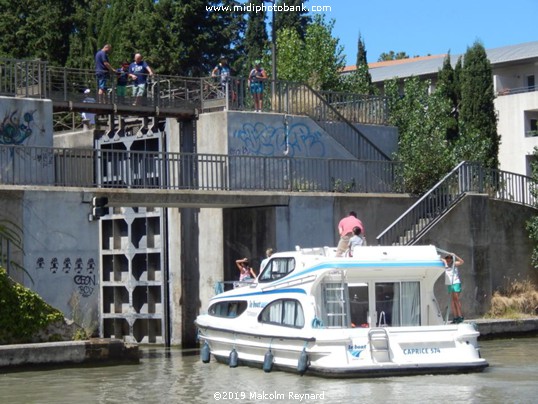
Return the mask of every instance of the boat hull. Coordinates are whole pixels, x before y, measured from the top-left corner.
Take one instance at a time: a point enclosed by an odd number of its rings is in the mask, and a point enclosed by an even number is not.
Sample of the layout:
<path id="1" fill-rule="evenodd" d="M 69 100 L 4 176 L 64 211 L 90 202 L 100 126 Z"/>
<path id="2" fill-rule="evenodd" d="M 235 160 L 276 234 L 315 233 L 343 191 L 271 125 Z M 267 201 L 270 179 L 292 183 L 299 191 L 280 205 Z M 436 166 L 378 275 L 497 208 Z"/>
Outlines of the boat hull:
<path id="1" fill-rule="evenodd" d="M 477 342 L 478 334 L 470 324 L 461 324 L 432 327 L 408 327 L 380 329 L 319 330 L 310 337 L 289 336 L 251 333 L 244 331 L 230 331 L 218 328 L 200 327 L 200 340 L 209 345 L 212 356 L 220 363 L 230 364 L 230 351 L 235 350 L 239 356 L 236 364 L 259 368 L 266 367 L 264 363 L 266 353 L 270 350 L 273 357 L 270 369 L 335 378 L 359 378 L 430 374 L 466 373 L 483 371 L 489 364 L 481 358 Z M 306 368 L 300 369 L 300 360 L 303 349 L 308 356 Z M 388 338 L 376 341 L 376 333 Z"/>

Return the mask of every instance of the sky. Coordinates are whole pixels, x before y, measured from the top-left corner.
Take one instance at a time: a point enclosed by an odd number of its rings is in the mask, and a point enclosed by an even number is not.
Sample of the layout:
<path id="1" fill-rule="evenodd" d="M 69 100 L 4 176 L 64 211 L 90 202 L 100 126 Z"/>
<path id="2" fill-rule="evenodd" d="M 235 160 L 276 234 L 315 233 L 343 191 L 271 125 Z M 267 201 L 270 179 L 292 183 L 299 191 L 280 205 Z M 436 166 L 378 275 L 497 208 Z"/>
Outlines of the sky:
<path id="1" fill-rule="evenodd" d="M 381 53 L 390 51 L 403 52 L 410 56 L 419 56 L 445 54 L 449 51 L 453 55 L 463 54 L 476 40 L 480 40 L 486 49 L 518 44 L 526 42 L 538 41 L 538 0 L 453 0 L 449 1 L 431 0 L 310 0 L 305 3 L 306 7 L 319 6 L 330 6 L 331 10 L 324 12 L 327 19 L 334 19 L 333 36 L 338 38 L 343 47 L 347 65 L 354 65 L 356 60 L 357 40 L 360 32 L 366 47 L 368 63 L 376 62 Z"/>

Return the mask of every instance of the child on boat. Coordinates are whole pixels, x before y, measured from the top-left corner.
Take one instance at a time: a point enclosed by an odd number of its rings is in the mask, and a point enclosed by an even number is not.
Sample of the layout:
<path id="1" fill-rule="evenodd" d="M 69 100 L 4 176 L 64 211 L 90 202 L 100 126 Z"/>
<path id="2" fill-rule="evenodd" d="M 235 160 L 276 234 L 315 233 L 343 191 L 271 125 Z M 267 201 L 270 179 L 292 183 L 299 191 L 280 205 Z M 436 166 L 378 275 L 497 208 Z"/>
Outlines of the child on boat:
<path id="1" fill-rule="evenodd" d="M 459 299 L 459 295 L 461 292 L 461 281 L 459 276 L 458 267 L 464 263 L 463 259 L 454 254 L 447 254 L 443 260 L 445 267 L 445 283 L 447 286 L 448 291 L 451 295 L 451 308 L 453 315 L 453 319 L 452 323 L 457 324 L 463 322 L 464 318 L 462 312 L 461 303 Z"/>

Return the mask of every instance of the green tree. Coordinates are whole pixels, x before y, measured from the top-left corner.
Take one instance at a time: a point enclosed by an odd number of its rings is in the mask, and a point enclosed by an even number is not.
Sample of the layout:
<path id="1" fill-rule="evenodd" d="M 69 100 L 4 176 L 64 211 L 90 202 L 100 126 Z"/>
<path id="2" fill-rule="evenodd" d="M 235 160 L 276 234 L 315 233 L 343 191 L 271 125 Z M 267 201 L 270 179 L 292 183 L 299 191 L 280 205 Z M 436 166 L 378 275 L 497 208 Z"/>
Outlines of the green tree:
<path id="1" fill-rule="evenodd" d="M 454 166 L 454 160 L 446 136 L 450 104 L 443 94 L 443 90 L 428 95 L 429 81 L 422 81 L 415 77 L 404 80 L 403 95 L 400 95 L 398 78 L 385 83 L 385 93 L 388 97 L 390 114 L 390 123 L 399 128 L 399 145 L 396 158 L 403 163 L 402 173 L 407 191 L 414 194 L 422 194 L 430 188 L 445 174 Z"/>
<path id="2" fill-rule="evenodd" d="M 65 65 L 72 68 L 89 69 L 94 67 L 94 57 L 97 50 L 101 49 L 104 43 L 98 43 L 98 35 L 104 20 L 104 16 L 108 7 L 108 0 L 77 0 L 73 12 L 73 29 L 69 37 L 69 53 Z"/>
<path id="3" fill-rule="evenodd" d="M 407 52 L 400 52 L 396 53 L 392 50 L 387 53 L 383 52 L 378 58 L 378 62 L 396 60 L 404 59 L 408 59 L 410 57 L 405 53 Z"/>
<path id="4" fill-rule="evenodd" d="M 277 47 L 278 55 L 277 66 L 279 79 L 307 83 L 316 89 L 325 90 L 337 90 L 341 88 L 341 79 L 340 72 L 344 66 L 343 48 L 339 43 L 339 39 L 332 36 L 332 30 L 334 26 L 334 21 L 326 22 L 323 16 L 316 15 L 312 23 L 307 28 L 304 42 L 300 40 L 298 33 L 292 29 L 283 29 L 277 39 Z"/>
<path id="5" fill-rule="evenodd" d="M 67 59 L 69 51 L 69 36 L 73 30 L 73 16 L 74 2 L 70 0 L 38 0 L 16 1 L 0 0 L 0 52 L 0 56 L 25 59 L 34 58 L 45 60 L 54 65 L 64 65 Z"/>
<path id="6" fill-rule="evenodd" d="M 344 87 L 345 91 L 361 94 L 374 94 L 374 87 L 372 84 L 372 80 L 368 65 L 366 48 L 360 32 L 359 34 L 357 48 L 357 52 L 356 69 L 351 74 L 344 76 Z"/>
<path id="7" fill-rule="evenodd" d="M 254 61 L 262 58 L 268 46 L 268 36 L 265 23 L 266 15 L 265 11 L 259 12 L 252 11 L 248 13 L 248 17 L 244 41 L 244 47 L 246 55 L 246 62 L 243 71 L 243 75 L 247 76 Z M 264 0 L 256 0 L 249 3 L 260 6 L 264 4 Z"/>
<path id="8" fill-rule="evenodd" d="M 278 39 L 279 32 L 283 29 L 290 28 L 296 31 L 301 40 L 305 40 L 306 31 L 311 19 L 307 14 L 307 10 L 302 5 L 308 1 L 306 0 L 278 0 L 276 3 L 277 6 L 283 6 L 284 4 L 289 7 L 291 11 L 275 12 L 275 26 L 276 36 Z"/>
<path id="9" fill-rule="evenodd" d="M 453 67 L 452 69 L 450 51 L 444 59 L 442 69 L 439 71 L 438 76 L 437 86 L 441 96 L 444 96 L 450 103 L 450 112 L 449 112 L 446 137 L 449 142 L 453 142 L 458 138 L 459 132 L 458 120 L 460 103 L 458 83 L 456 79 L 456 75 Z"/>
<path id="10" fill-rule="evenodd" d="M 498 156 L 500 137 L 497 132 L 497 119 L 494 106 L 494 98 L 492 69 L 483 45 L 479 42 L 475 42 L 473 46 L 466 51 L 461 72 L 461 106 L 459 116 L 460 136 L 457 143 L 456 154 L 462 160 L 470 160 L 479 162 L 489 168 L 498 168 L 499 163 Z"/>

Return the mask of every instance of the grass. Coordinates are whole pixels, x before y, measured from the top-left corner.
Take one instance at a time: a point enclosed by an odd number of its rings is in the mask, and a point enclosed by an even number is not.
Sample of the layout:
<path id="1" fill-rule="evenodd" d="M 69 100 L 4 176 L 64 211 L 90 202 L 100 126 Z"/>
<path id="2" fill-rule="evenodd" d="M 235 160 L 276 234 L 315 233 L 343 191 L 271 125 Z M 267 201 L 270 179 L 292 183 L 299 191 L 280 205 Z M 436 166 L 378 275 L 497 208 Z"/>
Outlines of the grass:
<path id="1" fill-rule="evenodd" d="M 522 319 L 538 315 L 538 291 L 535 284 L 531 281 L 527 279 L 522 281 L 510 281 L 507 286 L 501 290 L 495 291 L 491 299 L 491 307 L 485 317 L 490 318 Z"/>

